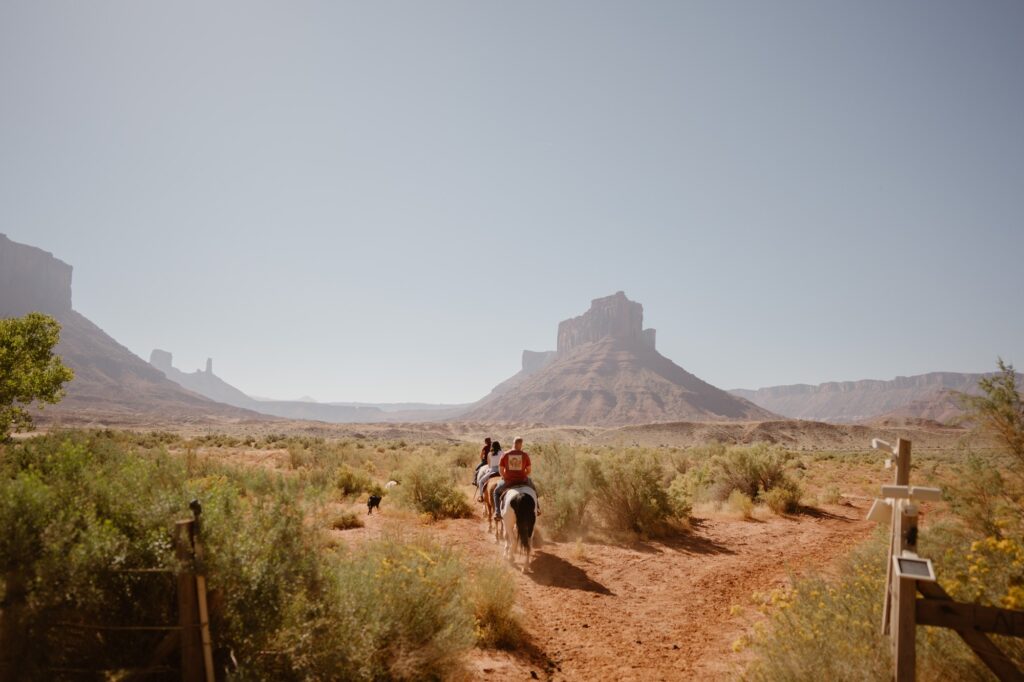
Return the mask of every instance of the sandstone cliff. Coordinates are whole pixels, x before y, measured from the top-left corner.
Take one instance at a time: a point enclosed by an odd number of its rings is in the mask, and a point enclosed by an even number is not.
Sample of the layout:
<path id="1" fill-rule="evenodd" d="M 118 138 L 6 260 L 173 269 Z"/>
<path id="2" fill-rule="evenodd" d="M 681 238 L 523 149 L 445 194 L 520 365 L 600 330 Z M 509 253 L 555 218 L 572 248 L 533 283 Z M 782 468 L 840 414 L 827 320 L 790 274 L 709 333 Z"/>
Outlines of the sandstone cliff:
<path id="1" fill-rule="evenodd" d="M 499 385 L 487 396 L 463 415 L 463 419 L 498 422 L 510 421 L 566 425 L 620 425 L 687 420 L 698 421 L 772 419 L 772 414 L 743 399 L 732 396 L 692 375 L 656 351 L 654 329 L 643 329 L 643 308 L 640 303 L 629 300 L 622 291 L 611 296 L 593 300 L 590 309 L 582 315 L 562 322 L 558 327 L 557 352 L 544 354 L 524 352 L 522 371 Z"/>
<path id="2" fill-rule="evenodd" d="M 56 406 L 47 406 L 39 415 L 45 420 L 57 420 L 67 423 L 101 423 L 108 419 L 145 422 L 148 417 L 197 421 L 212 421 L 262 419 L 264 415 L 215 402 L 189 391 L 166 379 L 163 374 L 132 353 L 72 308 L 71 293 L 72 268 L 46 251 L 12 241 L 0 234 L 0 317 L 20 316 L 32 311 L 40 311 L 53 316 L 62 324 L 61 337 L 55 351 L 75 373 L 75 377 L 67 386 L 66 397 Z"/>
<path id="3" fill-rule="evenodd" d="M 61 316 L 71 311 L 71 289 L 72 267 L 42 249 L 14 242 L 5 235 L 0 233 L 0 317 L 18 317 L 33 311 L 43 312 L 55 316 Z"/>

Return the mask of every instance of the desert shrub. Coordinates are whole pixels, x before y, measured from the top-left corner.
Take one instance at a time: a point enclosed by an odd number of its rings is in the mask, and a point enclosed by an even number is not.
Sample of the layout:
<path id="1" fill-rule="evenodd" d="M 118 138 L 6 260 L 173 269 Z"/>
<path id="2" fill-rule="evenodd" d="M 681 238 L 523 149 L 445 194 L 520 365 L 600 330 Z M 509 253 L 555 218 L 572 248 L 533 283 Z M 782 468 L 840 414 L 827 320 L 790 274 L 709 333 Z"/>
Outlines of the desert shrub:
<path id="1" fill-rule="evenodd" d="M 950 486 L 945 490 L 945 496 L 953 510 L 966 525 L 981 536 L 1002 537 L 1006 530 L 1018 525 L 1022 510 L 1016 499 L 1015 486 L 1004 477 L 1000 471 L 1002 467 L 990 457 L 985 458 L 971 452 L 967 457 L 963 469 L 958 477 L 956 485 Z"/>
<path id="2" fill-rule="evenodd" d="M 584 526 L 584 521 L 593 493 L 583 472 L 580 460 L 572 450 L 554 445 L 544 449 L 543 453 L 535 459 L 532 477 L 542 498 L 543 513 L 540 519 L 541 525 L 557 539 L 563 539 L 581 530 Z"/>
<path id="3" fill-rule="evenodd" d="M 880 634 L 888 538 L 887 529 L 882 529 L 857 549 L 841 565 L 838 579 L 829 582 L 817 576 L 796 580 L 791 590 L 773 595 L 768 604 L 768 627 L 760 630 L 751 642 L 756 658 L 746 672 L 745 679 L 764 681 L 805 679 L 890 680 L 892 666 L 889 637 Z M 1020 579 L 1021 569 L 1013 564 L 1024 557 L 1024 548 L 1006 540 L 967 545 L 960 526 L 941 526 L 921 535 L 923 554 L 935 557 L 937 573 L 944 588 L 958 600 L 1020 608 L 1011 584 Z M 917 630 L 918 679 L 931 680 L 990 680 L 990 673 L 951 629 L 922 627 Z M 999 647 L 1019 666 L 1024 662 L 1024 645 L 1017 639 L 995 637 Z"/>
<path id="4" fill-rule="evenodd" d="M 725 507 L 731 512 L 745 519 L 752 518 L 754 503 L 751 497 L 737 489 L 733 489 L 725 502 Z"/>
<path id="5" fill-rule="evenodd" d="M 364 523 L 360 516 L 353 512 L 349 511 L 345 511 L 334 516 L 331 520 L 331 528 L 335 530 L 345 530 L 364 527 Z"/>
<path id="6" fill-rule="evenodd" d="M 676 519 L 676 513 L 661 482 L 663 471 L 661 464 L 649 453 L 616 453 L 597 458 L 588 458 L 585 462 L 585 475 L 594 491 L 593 502 L 598 512 L 607 526 L 615 530 L 630 531 L 645 536 L 653 536 L 664 532 L 671 521 Z"/>
<path id="7" fill-rule="evenodd" d="M 840 503 L 842 499 L 842 495 L 840 490 L 837 486 L 831 485 L 820 494 L 818 499 L 819 503 L 824 504 L 835 505 Z"/>
<path id="8" fill-rule="evenodd" d="M 461 667 L 461 658 L 474 642 L 474 619 L 464 580 L 465 568 L 453 551 L 422 540 L 407 540 L 392 535 L 367 545 L 359 552 L 340 561 L 327 576 L 321 598 L 296 600 L 289 607 L 285 626 L 279 633 L 275 649 L 291 651 L 287 668 L 277 670 L 277 676 L 298 679 L 392 680 L 442 679 L 452 677 Z"/>
<path id="9" fill-rule="evenodd" d="M 474 640 L 472 605 L 462 586 L 463 567 L 450 551 L 394 537 L 346 557 L 327 552 L 316 529 L 308 523 L 312 511 L 298 477 L 200 460 L 189 474 L 185 457 L 172 457 L 161 451 L 129 448 L 121 440 L 95 434 L 72 432 L 30 439 L 0 449 L 0 582 L 16 577 L 27 588 L 19 628 L 25 647 L 15 654 L 24 679 L 51 679 L 54 667 L 95 668 L 138 667 L 139 652 L 152 651 L 161 633 L 118 633 L 117 638 L 82 638 L 78 631 L 49 626 L 58 621 L 105 625 L 172 624 L 176 619 L 173 581 L 161 574 L 123 573 L 120 569 L 177 567 L 170 536 L 176 520 L 189 517 L 188 500 L 202 500 L 202 538 L 212 606 L 211 625 L 216 645 L 230 647 L 241 664 L 236 679 L 397 679 L 450 677 L 458 672 L 458 658 Z M 10 597 L 5 581 L 0 592 Z"/>
<path id="10" fill-rule="evenodd" d="M 461 444 L 452 448 L 449 453 L 449 458 L 451 465 L 460 468 L 474 468 L 479 462 L 479 450 L 475 445 L 467 444 Z"/>
<path id="11" fill-rule="evenodd" d="M 673 479 L 667 491 L 669 503 L 675 516 L 682 519 L 688 518 L 692 512 L 693 502 L 693 490 L 689 478 L 684 474 L 680 474 Z"/>
<path id="12" fill-rule="evenodd" d="M 761 491 L 767 492 L 788 481 L 786 465 L 791 456 L 784 450 L 762 443 L 747 447 L 736 447 L 727 449 L 725 453 L 714 458 L 711 462 L 714 494 L 720 500 L 726 499 L 733 490 L 738 490 L 754 500 Z"/>
<path id="13" fill-rule="evenodd" d="M 789 514 L 798 510 L 801 497 L 800 487 L 794 482 L 787 479 L 777 484 L 769 490 L 759 492 L 759 500 L 769 507 L 775 514 Z"/>
<path id="14" fill-rule="evenodd" d="M 456 487 L 449 471 L 439 466 L 439 462 L 434 459 L 426 457 L 417 457 L 398 473 L 403 484 L 397 488 L 396 498 L 402 504 L 436 520 L 446 518 L 465 518 L 473 515 L 470 506 L 465 496 Z"/>
<path id="15" fill-rule="evenodd" d="M 856 551 L 845 563 L 841 578 L 833 584 L 815 576 L 795 581 L 790 591 L 772 593 L 766 600 L 769 616 L 768 627 L 753 639 L 753 650 L 758 657 L 746 672 L 745 679 L 761 682 L 810 679 L 864 681 L 889 679 L 891 663 L 888 638 L 879 634 L 885 570 L 885 538 L 880 534 L 874 541 Z"/>
<path id="16" fill-rule="evenodd" d="M 358 472 L 346 466 L 342 466 L 337 471 L 335 475 L 335 487 L 343 497 L 353 496 L 363 492 L 369 492 L 375 485 L 368 475 L 362 472 Z"/>
<path id="17" fill-rule="evenodd" d="M 513 610 L 516 600 L 516 585 L 505 566 L 498 563 L 480 565 L 473 580 L 471 594 L 476 622 L 476 636 L 478 645 L 503 649 L 515 649 L 525 641 L 525 634 Z"/>

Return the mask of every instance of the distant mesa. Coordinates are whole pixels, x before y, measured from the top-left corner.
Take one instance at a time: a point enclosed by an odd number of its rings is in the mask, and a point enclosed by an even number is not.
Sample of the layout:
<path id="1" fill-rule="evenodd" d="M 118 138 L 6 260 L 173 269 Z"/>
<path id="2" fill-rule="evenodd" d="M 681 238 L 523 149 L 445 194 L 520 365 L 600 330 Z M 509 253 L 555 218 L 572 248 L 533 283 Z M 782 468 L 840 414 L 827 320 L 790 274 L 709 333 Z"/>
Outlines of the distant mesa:
<path id="1" fill-rule="evenodd" d="M 962 415 L 963 410 L 956 396 L 960 393 L 977 394 L 979 380 L 992 374 L 974 373 L 933 372 L 919 375 L 897 377 L 891 380 L 869 380 L 830 382 L 814 385 L 800 384 L 766 387 L 755 390 L 735 389 L 729 392 L 785 417 L 839 423 L 851 423 L 900 419 L 923 419 L 946 423 Z"/>
<path id="2" fill-rule="evenodd" d="M 372 422 L 385 421 L 385 412 L 374 406 L 353 406 L 322 404 L 307 397 L 294 401 L 253 398 L 213 373 L 213 359 L 207 359 L 205 369 L 187 373 L 173 367 L 173 353 L 155 348 L 150 354 L 150 364 L 162 372 L 170 380 L 187 389 L 216 401 L 274 416 L 291 419 L 315 420 L 337 423 Z"/>
<path id="3" fill-rule="evenodd" d="M 65 423 L 100 423 L 112 417 L 120 423 L 145 423 L 151 419 L 193 421 L 236 421 L 266 418 L 259 414 L 209 400 L 168 380 L 158 371 L 117 342 L 89 320 L 72 309 L 72 267 L 42 249 L 15 242 L 0 233 L 0 317 L 17 317 L 36 310 L 51 315 L 62 324 L 61 338 L 56 351 L 75 372 L 75 379 L 68 384 L 66 397 L 57 405 L 47 406 L 40 416 L 44 420 L 59 420 Z"/>
<path id="4" fill-rule="evenodd" d="M 521 371 L 493 389 L 491 393 L 461 417 L 466 420 L 500 422 L 537 422 L 554 425 L 623 425 L 678 421 L 756 420 L 776 418 L 771 412 L 704 382 L 657 352 L 655 329 L 643 329 L 643 306 L 620 291 L 611 296 L 594 299 L 589 310 L 582 315 L 561 322 L 558 327 L 556 351 L 524 351 Z"/>

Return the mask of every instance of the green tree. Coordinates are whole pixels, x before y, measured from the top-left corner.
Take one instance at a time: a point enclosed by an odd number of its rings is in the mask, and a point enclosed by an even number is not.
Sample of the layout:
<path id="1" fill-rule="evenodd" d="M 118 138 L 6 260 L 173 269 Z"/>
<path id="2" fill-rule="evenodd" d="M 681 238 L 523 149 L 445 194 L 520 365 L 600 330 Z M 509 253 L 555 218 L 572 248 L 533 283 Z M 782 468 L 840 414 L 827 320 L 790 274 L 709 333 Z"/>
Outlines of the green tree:
<path id="1" fill-rule="evenodd" d="M 7 440 L 11 433 L 31 426 L 32 419 L 26 408 L 34 401 L 56 404 L 63 396 L 63 385 L 74 377 L 72 370 L 65 366 L 59 357 L 53 354 L 53 349 L 59 340 L 60 324 L 51 317 L 34 311 L 23 317 L 0 319 L 0 440 Z"/>
<path id="2" fill-rule="evenodd" d="M 982 392 L 979 396 L 965 395 L 962 399 L 969 412 L 970 418 L 976 421 L 979 427 L 994 438 L 1003 449 L 1016 460 L 1018 474 L 1024 473 L 1024 403 L 1017 384 L 1017 375 L 1012 364 L 1007 364 L 1000 358 L 998 362 L 999 373 L 980 380 L 978 385 Z"/>

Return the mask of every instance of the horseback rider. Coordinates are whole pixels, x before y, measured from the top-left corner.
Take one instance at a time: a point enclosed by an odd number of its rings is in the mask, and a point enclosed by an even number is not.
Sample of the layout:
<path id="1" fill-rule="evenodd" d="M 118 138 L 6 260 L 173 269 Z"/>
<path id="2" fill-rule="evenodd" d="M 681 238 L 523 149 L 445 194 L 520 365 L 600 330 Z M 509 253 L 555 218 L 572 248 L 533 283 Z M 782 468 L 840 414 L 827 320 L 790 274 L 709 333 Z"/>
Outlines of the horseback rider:
<path id="1" fill-rule="evenodd" d="M 499 465 L 501 458 L 504 454 L 501 448 L 500 442 L 494 441 L 491 445 L 491 451 L 485 459 L 486 470 L 478 472 L 477 478 L 478 492 L 478 502 L 483 502 L 484 490 L 489 479 L 493 476 L 499 475 Z"/>
<path id="2" fill-rule="evenodd" d="M 500 503 L 502 495 L 505 490 L 514 486 L 525 485 L 537 491 L 529 476 L 531 469 L 530 455 L 522 450 L 523 440 L 520 436 L 514 439 L 514 448 L 501 456 L 499 463 L 499 472 L 502 478 L 494 490 L 493 497 L 495 519 L 500 520 Z"/>
<path id="3" fill-rule="evenodd" d="M 477 478 L 480 472 L 480 469 L 487 464 L 488 456 L 491 449 L 491 445 L 492 441 L 490 437 L 485 437 L 480 453 L 479 461 L 474 471 L 473 479 L 473 483 L 477 484 L 478 479 Z"/>

